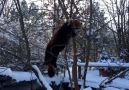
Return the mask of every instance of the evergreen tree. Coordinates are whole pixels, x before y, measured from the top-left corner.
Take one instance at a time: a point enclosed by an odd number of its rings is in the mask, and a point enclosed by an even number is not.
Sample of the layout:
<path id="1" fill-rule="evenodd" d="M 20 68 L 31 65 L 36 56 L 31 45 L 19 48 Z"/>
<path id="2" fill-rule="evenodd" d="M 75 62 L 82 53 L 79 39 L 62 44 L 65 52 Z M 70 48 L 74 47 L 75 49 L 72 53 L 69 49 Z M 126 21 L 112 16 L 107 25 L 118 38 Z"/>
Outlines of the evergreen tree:
<path id="1" fill-rule="evenodd" d="M 106 52 L 105 48 L 103 48 L 102 52 L 99 57 L 99 62 L 107 62 L 107 61 L 109 58 L 107 51 Z"/>

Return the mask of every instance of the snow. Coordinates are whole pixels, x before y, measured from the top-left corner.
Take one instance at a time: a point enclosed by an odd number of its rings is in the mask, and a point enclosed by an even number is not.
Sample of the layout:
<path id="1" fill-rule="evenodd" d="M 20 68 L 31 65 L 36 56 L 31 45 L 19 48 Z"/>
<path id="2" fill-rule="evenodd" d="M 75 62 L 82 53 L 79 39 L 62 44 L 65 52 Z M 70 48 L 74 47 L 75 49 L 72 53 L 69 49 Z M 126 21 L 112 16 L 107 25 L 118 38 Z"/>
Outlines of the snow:
<path id="1" fill-rule="evenodd" d="M 92 74 L 92 76 L 88 75 L 87 78 L 87 83 L 86 81 L 87 86 L 97 88 L 99 88 L 99 86 L 101 83 L 103 81 L 108 78 L 106 77 L 94 76 L 94 78 Z M 129 89 L 129 85 L 127 84 L 129 84 L 129 80 L 118 78 L 114 80 L 113 81 L 111 84 L 108 85 L 110 86 L 118 88 Z M 80 84 L 81 84 L 81 83 L 80 82 Z"/>
<path id="2" fill-rule="evenodd" d="M 17 71 L 19 72 L 13 71 L 9 68 L 4 67 L 0 67 L 0 75 L 3 75 L 13 77 L 11 78 L 16 80 L 16 82 L 25 81 L 29 81 L 37 79 L 36 78 L 35 74 L 34 74 L 30 72 L 21 72 Z"/>
<path id="3" fill-rule="evenodd" d="M 10 68 L 2 67 L 0 67 L 0 74 L 3 75 L 8 76 L 12 76 L 12 72 Z"/>
<path id="4" fill-rule="evenodd" d="M 129 89 L 129 80 L 125 79 L 118 78 L 116 79 L 112 82 L 110 86 L 117 87 L 117 88 L 121 88 L 121 87 L 125 89 Z"/>
<path id="5" fill-rule="evenodd" d="M 99 88 L 102 81 L 106 79 L 108 77 L 101 77 L 100 78 L 99 73 L 96 69 L 95 71 L 88 71 L 88 73 L 86 77 L 87 81 L 86 82 L 86 86 L 97 88 Z M 79 85 L 82 85 L 82 80 L 79 80 L 78 84 L 79 82 Z"/>
<path id="6" fill-rule="evenodd" d="M 16 82 L 25 81 L 37 80 L 36 79 L 38 80 L 34 73 L 32 72 L 23 72 L 17 71 L 13 71 L 9 68 L 4 67 L 0 67 L 0 75 L 3 75 L 13 77 L 11 78 L 16 80 Z M 33 69 L 34 67 L 38 72 L 40 80 L 42 81 L 44 85 L 47 89 L 48 90 L 52 90 L 52 89 L 46 81 L 46 79 L 45 79 L 36 65 L 33 65 Z M 54 78 L 54 80 L 55 80 L 55 79 Z M 59 82 L 58 83 L 59 85 Z"/>
<path id="7" fill-rule="evenodd" d="M 120 89 L 112 87 L 108 87 L 103 90 L 122 90 L 124 89 Z"/>
<path id="8" fill-rule="evenodd" d="M 107 66 L 114 67 L 129 67 L 129 63 L 114 63 L 104 62 L 106 63 L 98 62 L 89 62 L 89 63 L 88 67 L 89 66 L 99 67 L 97 66 L 102 67 L 109 67 Z M 82 63 L 78 62 L 77 65 L 80 66 L 85 66 L 85 63 Z"/>
<path id="9" fill-rule="evenodd" d="M 33 72 L 25 72 L 13 71 L 9 68 L 4 67 L 0 67 L 0 75 L 10 76 L 11 77 L 17 81 L 15 82 L 25 81 L 36 80 L 37 78 Z M 56 74 L 55 76 L 51 78 L 46 75 L 42 75 L 39 69 L 36 65 L 32 66 L 38 71 L 39 77 L 40 79 L 43 83 L 47 89 L 48 90 L 52 90 L 52 89 L 49 85 L 53 83 L 51 82 L 55 82 L 54 84 L 58 85 L 62 82 L 69 82 L 69 77 L 67 71 L 66 73 L 66 77 L 63 77 L 63 75 L 59 73 L 58 77 Z M 105 77 L 99 76 L 99 71 L 97 70 L 88 70 L 86 78 L 87 82 L 86 80 L 86 86 L 95 88 L 99 88 L 101 83 L 109 77 Z M 129 80 L 125 78 L 115 78 L 117 79 L 113 80 L 114 81 L 106 85 L 107 87 L 102 90 L 120 90 L 129 89 Z M 82 79 L 79 79 L 78 82 L 79 85 L 82 85 L 82 81 L 83 83 Z M 93 90 L 90 88 L 86 88 L 84 89 L 80 89 L 83 90 Z M 71 67 L 70 70 L 71 72 Z M 83 72 L 83 69 L 82 70 Z"/>
<path id="10" fill-rule="evenodd" d="M 93 90 L 89 87 L 84 89 L 82 90 Z"/>
<path id="11" fill-rule="evenodd" d="M 86 80 L 86 86 L 96 88 L 100 88 L 100 84 L 107 79 L 109 78 L 107 77 L 105 77 L 99 76 L 99 71 L 97 70 L 88 70 L 86 78 L 87 82 Z M 127 84 L 129 84 L 129 80 L 124 78 L 117 78 L 114 80 L 113 81 L 110 85 L 109 83 L 106 88 L 103 89 L 105 90 L 116 90 L 129 89 L 129 85 Z M 82 85 L 83 82 L 82 79 L 79 79 L 78 82 L 79 85 Z M 69 76 L 67 75 L 66 75 L 67 77 Z M 82 71 L 83 73 L 83 68 Z"/>
<path id="12" fill-rule="evenodd" d="M 16 80 L 16 82 L 25 81 L 35 80 L 36 78 L 35 74 L 34 74 L 30 72 L 21 72 L 17 71 L 19 72 L 13 71 L 12 76 L 12 78 Z"/>
<path id="13" fill-rule="evenodd" d="M 46 80 L 48 83 L 49 84 L 53 84 L 50 82 L 55 82 L 56 85 L 59 85 L 61 83 L 62 79 L 63 79 L 61 75 L 56 76 L 58 75 L 53 76 L 55 77 L 49 78 L 48 76 L 44 76 Z"/>
<path id="14" fill-rule="evenodd" d="M 99 88 L 99 86 L 103 80 L 104 81 L 106 78 L 107 80 L 107 77 L 103 77 L 99 76 L 99 72 L 96 70 L 90 70 L 92 71 L 88 71 L 87 78 L 86 76 L 87 80 L 86 82 L 87 86 L 97 88 Z M 111 86 L 109 87 L 120 88 L 125 89 L 129 89 L 129 85 L 127 84 L 129 84 L 129 80 L 122 78 L 116 78 L 115 81 L 114 79 L 112 83 L 108 85 L 108 87 Z M 121 90 L 119 89 L 109 89 L 105 88 L 104 90 Z"/>
<path id="15" fill-rule="evenodd" d="M 38 74 L 40 79 L 43 83 L 44 85 L 47 89 L 48 90 L 53 90 L 46 81 L 46 80 L 41 73 L 39 69 L 36 65 L 31 66 L 36 69 L 35 70 L 39 73 Z"/>

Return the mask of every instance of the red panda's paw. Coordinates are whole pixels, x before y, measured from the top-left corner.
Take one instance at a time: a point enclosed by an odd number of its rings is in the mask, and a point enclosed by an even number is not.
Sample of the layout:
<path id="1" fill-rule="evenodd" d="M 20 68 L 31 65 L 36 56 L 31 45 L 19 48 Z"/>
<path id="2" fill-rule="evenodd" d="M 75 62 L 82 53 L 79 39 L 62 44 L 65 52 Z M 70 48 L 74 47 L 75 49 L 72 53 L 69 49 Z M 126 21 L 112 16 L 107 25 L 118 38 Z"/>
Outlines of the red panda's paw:
<path id="1" fill-rule="evenodd" d="M 51 66 L 48 66 L 48 76 L 52 78 L 55 74 L 55 69 L 53 65 L 49 65 Z"/>

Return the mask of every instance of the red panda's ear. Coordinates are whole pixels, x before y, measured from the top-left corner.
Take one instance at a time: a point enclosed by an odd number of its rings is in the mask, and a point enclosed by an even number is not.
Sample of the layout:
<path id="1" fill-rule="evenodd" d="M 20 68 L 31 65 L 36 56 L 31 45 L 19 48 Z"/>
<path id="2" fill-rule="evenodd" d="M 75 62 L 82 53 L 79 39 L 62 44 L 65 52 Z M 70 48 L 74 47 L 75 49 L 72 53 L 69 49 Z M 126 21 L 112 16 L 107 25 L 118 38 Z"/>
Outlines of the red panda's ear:
<path id="1" fill-rule="evenodd" d="M 82 24 L 81 22 L 77 20 L 73 20 L 72 23 L 73 23 L 73 27 L 76 28 L 81 28 Z"/>
<path id="2" fill-rule="evenodd" d="M 68 26 L 71 25 L 75 28 L 81 28 L 82 24 L 79 20 L 77 20 L 69 19 L 68 22 L 67 26 L 68 24 Z"/>

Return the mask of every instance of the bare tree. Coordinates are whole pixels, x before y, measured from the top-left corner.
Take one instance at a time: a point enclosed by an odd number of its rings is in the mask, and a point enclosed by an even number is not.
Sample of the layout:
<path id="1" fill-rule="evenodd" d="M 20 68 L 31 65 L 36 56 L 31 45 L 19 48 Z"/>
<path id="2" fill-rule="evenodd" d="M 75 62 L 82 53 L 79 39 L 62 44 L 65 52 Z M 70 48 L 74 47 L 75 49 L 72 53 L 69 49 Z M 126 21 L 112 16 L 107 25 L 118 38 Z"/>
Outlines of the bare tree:
<path id="1" fill-rule="evenodd" d="M 105 0 L 103 0 L 103 1 L 107 8 L 108 12 L 110 16 L 110 18 L 114 19 L 113 20 L 114 25 L 113 23 L 113 29 L 116 30 L 117 31 L 116 35 L 114 32 L 114 38 L 116 45 L 118 55 L 120 58 L 125 60 L 126 61 L 128 60 L 129 56 L 128 54 L 129 50 L 128 46 L 129 46 L 128 37 L 129 35 L 128 36 L 128 31 L 127 27 L 128 27 L 127 21 L 128 23 L 127 14 L 128 14 L 127 10 L 128 4 L 128 0 L 123 0 L 125 1 L 121 0 L 110 0 L 111 6 L 110 8 L 109 6 L 106 2 Z M 122 53 L 125 55 L 124 57 L 122 54 Z M 114 28 L 115 25 L 115 29 Z M 112 29 L 112 26 L 111 27 Z"/>
<path id="2" fill-rule="evenodd" d="M 83 87 L 85 87 L 86 83 L 85 85 L 86 80 L 86 76 L 88 67 L 88 64 L 90 60 L 90 56 L 91 44 L 91 36 L 92 22 L 92 0 L 90 0 L 90 18 L 89 22 L 90 24 L 89 29 L 89 33 L 87 37 L 87 52 L 86 61 L 84 73 L 83 80 L 84 80 Z"/>
<path id="3" fill-rule="evenodd" d="M 22 32 L 23 36 L 23 37 L 25 40 L 26 49 L 27 55 L 26 54 L 27 61 L 26 65 L 34 72 L 42 86 L 43 87 L 45 87 L 41 79 L 40 78 L 40 77 L 37 70 L 33 67 L 32 67 L 30 62 L 31 58 L 31 53 L 29 43 L 25 30 L 24 25 L 23 16 L 21 8 L 19 1 L 20 0 L 14 0 L 16 7 L 18 11 L 20 18 L 19 16 L 19 20 Z"/>

